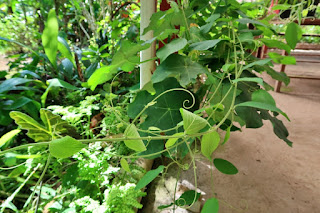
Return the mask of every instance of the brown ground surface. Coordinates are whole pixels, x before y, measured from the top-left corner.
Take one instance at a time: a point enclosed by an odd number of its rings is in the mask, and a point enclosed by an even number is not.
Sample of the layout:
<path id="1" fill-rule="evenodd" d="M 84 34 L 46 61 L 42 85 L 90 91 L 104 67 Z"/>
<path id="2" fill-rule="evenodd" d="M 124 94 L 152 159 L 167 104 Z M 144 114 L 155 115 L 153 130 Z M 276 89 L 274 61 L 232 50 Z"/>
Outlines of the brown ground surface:
<path id="1" fill-rule="evenodd" d="M 230 176 L 222 174 L 215 169 L 213 177 L 214 183 L 214 193 L 220 201 L 220 213 L 242 212 L 253 213 L 320 213 L 320 133 L 319 129 L 320 123 L 320 80 L 300 79 L 292 79 L 289 87 L 282 87 L 282 93 L 271 92 L 277 103 L 278 107 L 288 114 L 292 122 L 283 120 L 290 133 L 289 139 L 294 143 L 292 149 L 274 135 L 271 123 L 265 122 L 264 128 L 256 129 L 245 129 L 241 132 L 233 133 L 229 141 L 215 152 L 215 157 L 219 157 L 229 160 L 240 170 L 237 175 Z M 154 206 L 171 202 L 170 193 L 164 192 L 167 190 L 172 191 L 173 184 L 169 181 L 163 183 L 165 190 L 157 189 L 152 185 L 149 191 L 148 199 L 145 203 L 144 213 L 153 212 L 159 212 Z M 206 199 L 212 197 L 210 170 L 211 166 L 205 161 L 197 161 L 198 188 L 203 195 L 202 202 Z M 297 67 L 288 67 L 289 73 L 300 75 L 307 71 L 309 76 L 320 76 L 320 64 L 310 64 L 298 63 Z M 186 171 L 181 178 L 183 185 L 193 189 L 194 185 L 193 171 Z M 172 168 L 168 175 L 176 176 L 177 170 Z M 155 190 L 166 195 L 152 195 Z M 175 212 L 187 212 L 181 209 Z M 273 81 L 269 79 L 268 82 L 273 85 Z"/>

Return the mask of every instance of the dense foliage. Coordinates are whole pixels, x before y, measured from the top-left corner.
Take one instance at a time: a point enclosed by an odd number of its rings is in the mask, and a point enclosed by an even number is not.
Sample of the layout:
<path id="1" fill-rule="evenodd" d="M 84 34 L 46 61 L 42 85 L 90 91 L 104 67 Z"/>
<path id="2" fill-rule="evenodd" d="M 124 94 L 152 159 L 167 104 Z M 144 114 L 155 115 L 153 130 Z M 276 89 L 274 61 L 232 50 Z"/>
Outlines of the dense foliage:
<path id="1" fill-rule="evenodd" d="M 267 12 L 267 2 L 241 3 L 234 0 L 204 1 L 200 0 L 169 1 L 172 9 L 156 12 L 152 17 L 149 25 L 144 32 L 153 31 L 154 39 L 147 41 L 139 41 L 139 3 L 123 1 L 72 1 L 43 1 L 13 0 L 1 5 L 2 16 L 7 15 L 1 25 L 11 25 L 0 38 L 1 45 L 6 48 L 10 45 L 19 45 L 9 51 L 19 51 L 23 53 L 11 57 L 8 71 L 1 71 L 0 99 L 1 163 L 0 188 L 1 212 L 10 209 L 17 212 L 134 212 L 134 208 L 143 207 L 136 199 L 146 194 L 140 190 L 174 164 L 181 169 L 196 169 L 194 156 L 199 143 L 204 159 L 210 160 L 220 172 L 230 175 L 236 174 L 239 170 L 229 161 L 214 157 L 214 150 L 228 142 L 231 132 L 247 128 L 261 128 L 264 121 L 271 121 L 275 135 L 292 147 L 288 131 L 281 120 L 290 118 L 278 107 L 269 92 L 273 88 L 262 79 L 262 72 L 288 85 L 290 79 L 286 75 L 273 69 L 273 63 L 295 64 L 295 58 L 289 55 L 303 35 L 301 29 L 294 19 L 300 22 L 303 16 L 296 17 L 303 8 L 303 4 L 281 4 L 278 9 L 293 9 L 292 16 L 285 20 L 285 38 L 279 38 L 271 21 L 279 16 Z M 157 66 L 150 80 L 143 89 L 139 90 L 138 66 L 141 62 L 137 53 L 150 47 L 151 42 L 164 43 L 165 39 L 168 43 L 157 51 Z M 189 207 L 199 198 L 199 192 L 187 191 L 177 200 L 161 208 Z M 136 159 L 165 157 L 171 162 L 147 172 L 137 164 Z M 258 59 L 254 54 L 262 45 L 285 50 L 289 56 L 283 56 L 271 51 L 267 59 Z M 202 212 L 218 211 L 219 202 L 215 197 L 206 202 Z M 191 162 L 182 161 L 186 155 L 190 156 Z M 26 33 L 18 33 L 25 31 L 25 26 L 31 29 Z"/>

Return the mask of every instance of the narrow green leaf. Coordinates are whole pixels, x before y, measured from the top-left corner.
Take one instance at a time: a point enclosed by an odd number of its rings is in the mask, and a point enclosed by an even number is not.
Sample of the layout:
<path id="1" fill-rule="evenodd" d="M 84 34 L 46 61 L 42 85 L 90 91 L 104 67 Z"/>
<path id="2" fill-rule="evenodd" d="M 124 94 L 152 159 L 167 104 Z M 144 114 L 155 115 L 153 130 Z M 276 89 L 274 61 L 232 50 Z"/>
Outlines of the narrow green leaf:
<path id="1" fill-rule="evenodd" d="M 120 160 L 120 164 L 122 168 L 126 171 L 130 173 L 131 171 L 128 163 L 125 158 L 123 158 Z"/>
<path id="2" fill-rule="evenodd" d="M 200 198 L 201 193 L 197 193 L 196 191 L 192 190 L 187 190 L 189 191 L 185 191 L 175 202 L 176 205 L 179 206 L 189 206 L 193 204 L 195 202 Z"/>
<path id="3" fill-rule="evenodd" d="M 183 124 L 185 131 L 187 134 L 191 134 L 198 133 L 198 132 L 209 124 L 206 119 L 203 118 L 197 115 L 182 108 L 180 108 L 180 112 L 182 116 L 183 120 Z"/>
<path id="4" fill-rule="evenodd" d="M 207 200 L 204 205 L 201 211 L 201 213 L 218 213 L 219 209 L 219 203 L 217 199 L 215 198 L 211 198 Z"/>
<path id="5" fill-rule="evenodd" d="M 55 11 L 54 9 L 51 9 L 48 14 L 48 17 L 45 28 L 42 35 L 42 43 L 44 47 L 45 52 L 50 62 L 56 67 L 56 58 L 58 46 L 58 31 L 59 29 L 58 22 Z"/>
<path id="6" fill-rule="evenodd" d="M 173 146 L 179 138 L 171 138 L 166 142 L 165 147 L 168 148 L 169 148 Z M 178 132 L 180 133 L 176 133 L 173 135 L 171 136 L 181 136 L 185 134 L 182 132 Z"/>
<path id="7" fill-rule="evenodd" d="M 143 188 L 153 181 L 163 170 L 165 167 L 162 165 L 160 166 L 156 169 L 148 171 L 144 176 L 140 179 L 135 188 L 138 190 L 139 190 Z"/>
<path id="8" fill-rule="evenodd" d="M 212 40 L 208 40 L 194 43 L 190 45 L 190 49 L 193 50 L 197 50 L 201 51 L 209 49 L 217 45 L 221 40 L 219 39 L 216 39 Z"/>
<path id="9" fill-rule="evenodd" d="M 208 159 L 211 160 L 211 156 L 212 154 L 217 148 L 219 144 L 220 140 L 220 134 L 219 136 L 218 132 L 215 131 L 208 134 L 203 135 L 201 142 L 201 151 L 204 156 Z"/>
<path id="10" fill-rule="evenodd" d="M 225 144 L 229 139 L 230 137 L 231 126 L 229 126 L 226 131 L 226 133 L 224 139 L 224 140 L 221 145 Z"/>
<path id="11" fill-rule="evenodd" d="M 184 48 L 187 44 L 187 40 L 183 38 L 173 39 L 170 43 L 167 44 L 159 50 L 158 50 L 156 54 L 159 59 L 160 59 L 160 62 L 163 62 L 167 57 L 173 53 L 178 51 Z"/>
<path id="12" fill-rule="evenodd" d="M 16 130 L 13 130 L 3 135 L 0 139 L 0 147 L 1 147 L 6 143 L 9 141 L 15 136 L 22 131 L 18 129 L 14 129 Z"/>
<path id="13" fill-rule="evenodd" d="M 146 150 L 146 148 L 143 142 L 144 141 L 137 139 L 139 140 L 125 140 L 124 142 L 127 147 L 134 150 L 138 152 L 141 152 Z M 125 131 L 125 136 L 129 138 L 139 138 L 140 136 L 134 124 L 130 124 Z"/>
<path id="14" fill-rule="evenodd" d="M 85 145 L 73 138 L 69 136 L 64 137 L 59 139 L 52 140 L 49 145 L 49 151 L 51 155 L 57 158 L 66 158 L 70 157 L 78 152 L 82 149 L 86 147 L 86 145 Z"/>
<path id="15" fill-rule="evenodd" d="M 218 158 L 215 158 L 213 161 L 213 162 L 215 166 L 221 173 L 229 175 L 233 175 L 238 173 L 238 170 L 233 164 L 226 160 Z"/>
<path id="16" fill-rule="evenodd" d="M 285 38 L 287 42 L 287 44 L 292 48 L 290 49 L 295 49 L 296 45 L 302 37 L 302 32 L 301 27 L 297 24 L 293 22 L 289 24 L 288 23 L 287 28 L 285 34 Z"/>
<path id="17" fill-rule="evenodd" d="M 44 108 L 45 106 L 45 104 L 47 96 L 52 87 L 59 87 L 68 89 L 73 90 L 77 90 L 78 88 L 60 79 L 56 78 L 48 80 L 49 84 L 49 85 L 44 93 L 42 94 L 41 99 L 41 103 Z"/>
<path id="18" fill-rule="evenodd" d="M 266 25 L 256 20 L 254 20 L 247 18 L 243 18 L 235 20 L 242 24 L 248 24 L 249 23 L 259 25 L 266 27 L 268 27 Z"/>
<path id="19" fill-rule="evenodd" d="M 250 78 L 252 77 L 248 78 L 250 77 L 245 77 L 243 78 L 239 78 L 231 81 L 234 83 L 241 82 L 255 82 L 261 85 L 262 86 L 264 86 L 264 83 L 262 78 L 254 77 Z"/>
<path id="20" fill-rule="evenodd" d="M 68 59 L 72 62 L 73 66 L 76 66 L 75 61 L 72 54 L 71 50 L 66 40 L 63 38 L 59 36 L 58 37 L 58 49 L 64 57 Z"/>
<path id="21" fill-rule="evenodd" d="M 251 63 L 243 67 L 243 70 L 245 70 L 256 65 L 263 65 L 267 64 L 272 60 L 268 58 L 265 59 L 259 60 L 258 60 Z"/>

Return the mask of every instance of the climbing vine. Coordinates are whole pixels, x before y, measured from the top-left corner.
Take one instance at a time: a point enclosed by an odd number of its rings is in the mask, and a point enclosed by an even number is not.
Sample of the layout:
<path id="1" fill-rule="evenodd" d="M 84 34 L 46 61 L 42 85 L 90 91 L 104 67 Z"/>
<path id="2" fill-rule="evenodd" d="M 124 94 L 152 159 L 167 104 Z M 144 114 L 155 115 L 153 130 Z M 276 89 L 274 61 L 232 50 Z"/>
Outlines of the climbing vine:
<path id="1" fill-rule="evenodd" d="M 230 175 L 236 174 L 238 170 L 233 164 L 225 159 L 215 158 L 214 150 L 228 142 L 231 133 L 246 128 L 261 128 L 264 120 L 272 123 L 274 133 L 288 145 L 292 146 L 288 132 L 281 119 L 290 119 L 278 106 L 268 91 L 274 89 L 260 77 L 265 73 L 274 79 L 289 84 L 289 79 L 286 74 L 275 71 L 272 63 L 295 64 L 295 58 L 289 55 L 301 37 L 299 24 L 288 22 L 285 39 L 279 39 L 270 22 L 274 15 L 267 16 L 260 20 L 256 19 L 258 9 L 249 4 L 241 4 L 234 0 L 204 1 L 170 1 L 171 9 L 154 13 L 145 32 L 154 31 L 153 40 L 136 42 L 125 40 L 121 41 L 120 49 L 113 55 L 112 62 L 97 69 L 83 85 L 93 90 L 113 79 L 119 71 L 130 72 L 139 64 L 138 52 L 148 48 L 152 42 L 164 42 L 165 38 L 169 42 L 157 52 L 158 63 L 151 80 L 142 90 L 132 93 L 134 98 L 128 107 L 128 119 L 123 119 L 123 115 L 116 111 L 113 105 L 110 109 L 125 128 L 124 133 L 100 139 L 78 139 L 73 126 L 45 108 L 40 110 L 41 123 L 21 112 L 11 111 L 10 116 L 20 128 L 28 131 L 27 135 L 36 142 L 1 151 L 0 155 L 29 147 L 48 147 L 49 157 L 37 184 L 41 184 L 41 179 L 53 158 L 69 158 L 91 143 L 102 142 L 123 143 L 134 152 L 127 155 L 109 154 L 120 158 L 120 165 L 126 172 L 130 172 L 128 161 L 140 158 L 153 159 L 162 156 L 170 158 L 172 163 L 147 172 L 136 185 L 136 189 L 142 189 L 160 174 L 166 172 L 170 165 L 176 165 L 183 169 L 196 169 L 194 156 L 196 152 L 196 145 L 200 144 L 201 154 L 221 172 Z M 188 208 L 198 199 L 199 195 L 196 191 L 188 191 L 175 201 L 166 207 L 181 206 Z M 283 56 L 276 53 L 269 53 L 268 59 L 258 59 L 254 54 L 262 45 L 286 51 L 289 56 Z M 51 63 L 56 66 L 56 50 L 50 47 L 51 36 L 58 36 L 49 33 L 50 25 L 44 32 L 45 39 L 48 43 L 44 47 Z M 219 201 L 213 197 L 206 202 L 202 212 L 218 211 Z M 191 158 L 190 164 L 182 164 L 182 160 L 188 153 Z M 50 20 L 55 19 L 55 14 L 50 12 Z M 196 171 L 195 173 L 195 189 L 197 185 Z M 135 202 L 132 206 L 140 206 Z M 83 200 L 76 205 L 82 205 Z"/>

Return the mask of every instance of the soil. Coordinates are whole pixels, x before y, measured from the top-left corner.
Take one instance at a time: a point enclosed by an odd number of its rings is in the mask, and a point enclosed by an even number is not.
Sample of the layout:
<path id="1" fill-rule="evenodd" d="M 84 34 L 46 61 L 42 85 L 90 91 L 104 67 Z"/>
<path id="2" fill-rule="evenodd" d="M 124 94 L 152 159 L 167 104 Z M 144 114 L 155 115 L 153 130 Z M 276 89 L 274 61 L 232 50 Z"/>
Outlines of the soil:
<path id="1" fill-rule="evenodd" d="M 226 159 L 234 164 L 238 168 L 239 173 L 231 176 L 222 174 L 214 168 L 205 160 L 197 160 L 197 187 L 202 194 L 200 205 L 207 199 L 213 196 L 212 191 L 210 170 L 213 169 L 214 195 L 220 202 L 220 213 L 244 212 L 249 213 L 320 213 L 320 133 L 319 129 L 320 123 L 320 80 L 292 78 L 289 87 L 282 86 L 281 93 L 271 92 L 279 108 L 286 112 L 292 121 L 288 122 L 283 116 L 282 118 L 290 134 L 289 139 L 294 142 L 292 148 L 274 135 L 272 125 L 267 121 L 261 129 L 245 129 L 241 132 L 232 133 L 229 141 L 223 146 L 216 150 L 214 157 Z M 141 212 L 145 213 L 154 212 L 160 212 L 156 207 L 160 205 L 169 204 L 172 200 L 177 173 L 177 168 L 171 168 L 165 181 L 158 181 L 157 185 L 150 186 L 148 196 L 144 203 L 145 207 Z M 300 64 L 296 67 L 290 65 L 287 69 L 288 73 L 301 76 L 307 71 L 308 77 L 320 77 L 319 64 Z M 180 196 L 184 189 L 194 189 L 194 175 L 192 169 L 181 174 L 176 196 Z M 268 78 L 267 82 L 273 85 L 274 81 Z M 183 209 L 179 209 L 175 212 L 189 212 Z M 162 212 L 173 212 L 171 209 Z M 198 207 L 194 212 L 200 212 Z"/>

